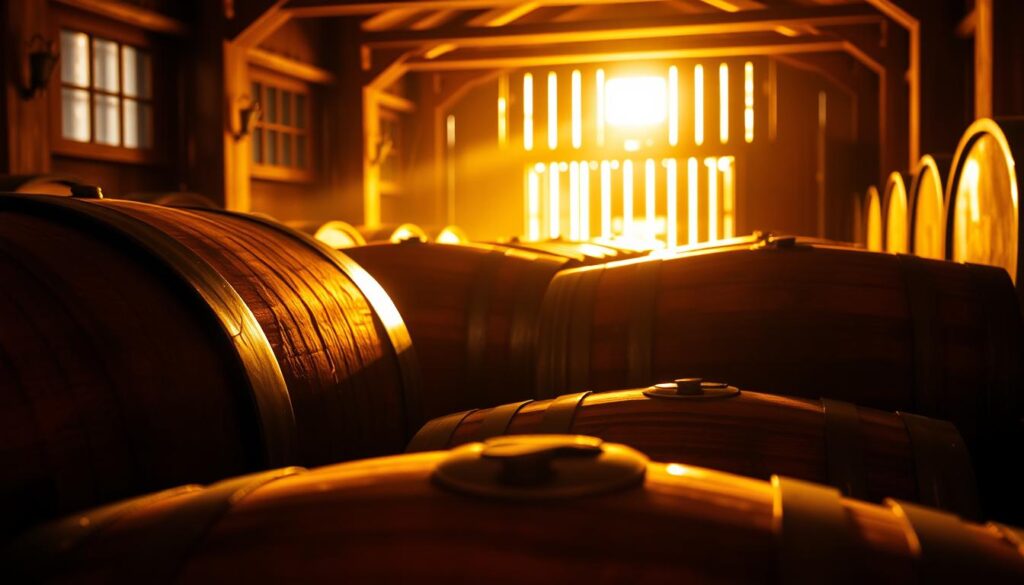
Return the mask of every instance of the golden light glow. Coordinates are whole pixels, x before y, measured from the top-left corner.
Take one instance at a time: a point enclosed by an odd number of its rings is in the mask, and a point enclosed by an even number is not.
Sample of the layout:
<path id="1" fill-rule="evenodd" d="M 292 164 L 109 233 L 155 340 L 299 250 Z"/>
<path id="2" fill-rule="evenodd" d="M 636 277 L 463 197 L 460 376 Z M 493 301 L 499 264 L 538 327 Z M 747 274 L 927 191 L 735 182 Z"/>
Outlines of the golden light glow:
<path id="1" fill-rule="evenodd" d="M 754 68 L 753 63 L 748 61 L 744 66 L 744 118 L 745 142 L 752 143 L 754 139 Z"/>
<path id="2" fill-rule="evenodd" d="M 455 115 L 448 115 L 446 119 L 446 143 L 449 148 L 453 148 L 455 144 L 456 135 L 455 134 L 456 129 L 455 122 Z"/>
<path id="3" fill-rule="evenodd" d="M 623 227 L 622 232 L 627 236 L 632 234 L 633 228 L 634 211 L 633 206 L 633 185 L 634 181 L 633 172 L 633 161 L 627 160 L 622 163 L 623 191 Z"/>
<path id="4" fill-rule="evenodd" d="M 429 239 L 426 233 L 419 227 L 414 224 L 407 224 L 409 223 L 398 226 L 388 240 L 393 243 L 399 243 L 406 240 L 413 239 L 417 239 L 423 241 L 428 241 Z"/>
<path id="5" fill-rule="evenodd" d="M 315 239 L 319 240 L 334 249 L 341 249 L 361 245 L 365 245 L 366 241 L 356 228 L 345 222 L 339 221 L 330 221 L 321 226 L 314 235 Z"/>
<path id="6" fill-rule="evenodd" d="M 867 192 L 866 219 L 866 242 L 868 250 L 875 251 L 883 251 L 883 234 L 881 208 L 879 193 L 875 187 L 870 187 Z"/>
<path id="7" fill-rule="evenodd" d="M 549 191 L 548 195 L 549 217 L 548 216 L 549 229 L 548 237 L 554 239 L 560 237 L 560 175 L 558 162 L 549 164 Z"/>
<path id="8" fill-rule="evenodd" d="M 718 179 L 718 170 L 717 159 L 714 157 L 708 157 L 703 161 L 708 170 L 707 196 L 708 206 L 708 241 L 714 241 L 718 239 L 718 191 L 717 187 Z"/>
<path id="9" fill-rule="evenodd" d="M 698 244 L 699 226 L 698 175 L 698 160 L 694 157 L 690 157 L 687 164 L 688 178 L 688 244 Z"/>
<path id="10" fill-rule="evenodd" d="M 531 73 L 525 73 L 523 79 L 523 133 L 524 149 L 531 152 L 534 143 L 533 134 L 533 77 Z"/>
<path id="11" fill-rule="evenodd" d="M 573 148 L 578 149 L 582 146 L 582 113 L 581 109 L 582 95 L 582 80 L 580 70 L 573 70 L 571 76 L 571 138 Z"/>
<path id="12" fill-rule="evenodd" d="M 913 253 L 920 256 L 936 259 L 944 259 L 943 234 L 945 230 L 943 212 L 943 190 L 940 177 L 935 167 L 928 165 L 920 176 L 920 183 L 917 187 L 914 222 Z"/>
<path id="13" fill-rule="evenodd" d="M 569 163 L 569 236 L 572 241 L 580 241 L 581 237 L 579 228 L 581 215 L 580 210 L 579 164 L 575 161 Z"/>
<path id="14" fill-rule="evenodd" d="M 735 236 L 735 158 L 731 156 L 718 158 L 718 169 L 722 174 L 722 216 L 723 238 L 727 239 Z"/>
<path id="15" fill-rule="evenodd" d="M 674 247 L 678 245 L 678 212 L 677 189 L 677 176 L 678 172 L 676 158 L 663 160 L 663 164 L 666 169 L 666 246 L 670 248 Z"/>
<path id="16" fill-rule="evenodd" d="M 907 194 L 903 181 L 891 177 L 889 186 L 888 201 L 886 212 L 885 231 L 885 250 L 893 253 L 909 253 L 908 212 Z"/>
<path id="17" fill-rule="evenodd" d="M 954 188 L 952 260 L 960 262 L 972 262 L 1001 267 L 1016 281 L 1018 267 L 1018 187 L 1015 164 L 1006 139 L 996 128 L 976 138 L 968 151 L 964 153 L 960 176 Z"/>
<path id="18" fill-rule="evenodd" d="M 597 69 L 596 74 L 596 138 L 597 146 L 604 146 L 605 138 L 605 74 L 603 69 Z"/>
<path id="19" fill-rule="evenodd" d="M 719 93 L 720 103 L 719 107 L 720 119 L 720 143 L 727 144 L 729 140 L 729 66 L 725 63 L 721 63 L 719 69 Z"/>
<path id="20" fill-rule="evenodd" d="M 656 224 L 656 178 L 655 163 L 654 159 L 647 159 L 645 162 L 645 220 L 646 237 L 653 239 L 655 237 L 657 225 Z"/>
<path id="21" fill-rule="evenodd" d="M 498 128 L 498 139 L 499 145 L 503 147 L 507 145 L 508 141 L 508 113 L 509 79 L 507 75 L 500 75 L 498 82 L 498 96 L 497 100 Z"/>
<path id="22" fill-rule="evenodd" d="M 590 165 L 585 161 L 580 163 L 579 168 L 579 187 L 580 191 L 579 208 L 579 240 L 586 241 L 590 239 L 590 188 L 589 184 L 590 176 Z"/>
<path id="23" fill-rule="evenodd" d="M 539 180 L 539 176 L 537 171 L 533 169 L 529 169 L 527 179 L 527 236 L 529 240 L 534 241 L 541 239 Z M 539 164 L 543 170 L 543 165 Z"/>
<path id="24" fill-rule="evenodd" d="M 548 73 L 547 81 L 548 99 L 547 123 L 548 127 L 548 143 L 549 149 L 553 150 L 557 148 L 558 142 L 558 111 L 557 88 L 557 74 L 553 71 Z"/>
<path id="25" fill-rule="evenodd" d="M 456 49 L 456 45 L 449 43 L 442 43 L 434 46 L 424 52 L 423 57 L 428 60 L 432 60 Z"/>
<path id="26" fill-rule="evenodd" d="M 694 68 L 694 140 L 697 145 L 702 145 L 704 141 L 704 73 L 703 66 L 698 64 Z"/>
<path id="27" fill-rule="evenodd" d="M 612 220 L 611 197 L 611 166 L 608 160 L 603 160 L 600 164 L 600 190 L 601 238 L 608 238 L 612 237 Z"/>
<path id="28" fill-rule="evenodd" d="M 678 477 L 686 476 L 689 471 L 687 467 L 679 464 L 674 463 L 666 464 L 665 470 L 667 474 Z"/>
<path id="29" fill-rule="evenodd" d="M 606 84 L 606 120 L 609 125 L 617 127 L 638 127 L 654 125 L 663 122 L 666 116 L 666 89 L 665 78 L 658 76 L 621 77 L 609 79 Z"/>
<path id="30" fill-rule="evenodd" d="M 670 146 L 677 146 L 679 139 L 679 88 L 678 67 L 673 65 L 669 67 L 668 78 L 668 123 L 669 127 L 668 132 Z"/>

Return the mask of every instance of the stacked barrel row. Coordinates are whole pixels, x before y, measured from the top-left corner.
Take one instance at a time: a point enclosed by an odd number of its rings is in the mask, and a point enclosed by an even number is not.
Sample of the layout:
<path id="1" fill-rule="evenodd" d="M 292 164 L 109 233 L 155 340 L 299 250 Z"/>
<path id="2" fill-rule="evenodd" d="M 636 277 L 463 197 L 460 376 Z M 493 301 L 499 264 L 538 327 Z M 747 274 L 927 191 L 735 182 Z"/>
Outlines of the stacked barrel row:
<path id="1" fill-rule="evenodd" d="M 1022 330 L 1013 286 L 1001 269 L 866 252 L 819 241 L 758 235 L 700 249 L 634 257 L 635 251 L 563 242 L 441 245 L 416 237 L 349 248 L 342 255 L 276 223 L 249 215 L 101 200 L 2 196 L 0 231 L 11 328 L 0 340 L 11 388 L 4 391 L 11 453 L 23 458 L 12 473 L 11 508 L 29 520 L 160 488 L 169 489 L 37 527 L 12 543 L 7 557 L 14 576 L 127 581 L 277 579 L 391 581 L 491 574 L 495 566 L 508 567 L 508 578 L 560 581 L 621 575 L 645 582 L 686 575 L 698 581 L 772 579 L 802 582 L 956 576 L 1012 583 L 1024 572 L 1019 532 L 1001 525 L 972 525 L 953 517 L 1019 519 L 1019 472 L 996 447 L 1019 444 Z M 409 438 L 412 454 L 305 471 L 289 467 L 222 481 L 204 489 L 186 485 L 290 464 L 311 465 L 400 452 Z"/>
<path id="2" fill-rule="evenodd" d="M 968 128 L 953 155 L 925 155 L 910 174 L 895 172 L 890 175 L 882 194 L 874 186 L 868 189 L 855 214 L 855 237 L 872 250 L 884 250 L 897 253 L 912 253 L 924 257 L 985 264 L 1004 268 L 1016 283 L 1021 283 L 1019 259 L 1021 249 L 1019 187 L 1024 176 L 1015 161 L 1024 155 L 1024 119 L 980 119 Z"/>

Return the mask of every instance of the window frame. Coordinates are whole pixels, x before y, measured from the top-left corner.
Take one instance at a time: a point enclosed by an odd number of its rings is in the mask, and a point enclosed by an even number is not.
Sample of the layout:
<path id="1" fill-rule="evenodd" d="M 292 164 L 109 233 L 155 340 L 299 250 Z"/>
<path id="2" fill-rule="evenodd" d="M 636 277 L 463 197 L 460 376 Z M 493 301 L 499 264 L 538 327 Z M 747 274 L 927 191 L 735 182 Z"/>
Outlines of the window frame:
<path id="1" fill-rule="evenodd" d="M 258 163 L 254 161 L 251 150 L 249 154 L 250 174 L 254 179 L 299 183 L 314 182 L 316 175 L 316 162 L 313 155 L 316 151 L 314 145 L 315 137 L 313 116 L 315 111 L 313 103 L 315 98 L 313 86 L 288 76 L 250 65 L 249 70 L 249 86 L 259 83 L 264 93 L 268 87 L 305 96 L 305 127 L 301 129 L 279 123 L 268 124 L 266 120 L 266 103 L 262 96 L 249 96 L 254 100 L 259 101 L 263 110 L 251 129 L 252 134 L 259 129 L 264 131 L 260 144 L 262 152 L 261 160 L 266 161 L 267 144 L 266 133 L 268 129 L 288 133 L 296 137 L 293 153 L 298 151 L 298 136 L 304 135 L 306 139 L 305 154 L 306 167 L 302 168 L 295 166 L 271 165 L 264 162 Z M 254 146 L 251 134 L 249 140 L 250 149 Z M 294 109 L 297 101 L 293 97 L 292 101 Z"/>
<path id="2" fill-rule="evenodd" d="M 51 148 L 52 154 L 80 158 L 137 164 L 158 164 L 166 162 L 167 154 L 164 128 L 160 121 L 164 119 L 164 101 L 161 96 L 166 94 L 162 75 L 157 75 L 156 71 L 162 71 L 165 64 L 154 37 L 134 28 L 114 22 L 65 10 L 57 10 L 51 29 L 51 37 L 59 44 L 62 29 L 83 33 L 89 36 L 89 55 L 90 77 L 89 88 L 80 88 L 89 92 L 90 142 L 80 142 L 63 137 L 63 121 L 62 96 L 65 85 L 61 77 L 60 67 L 56 68 L 49 84 L 51 121 L 50 126 Z M 94 142 L 95 122 L 94 95 L 116 95 L 110 92 L 93 87 L 93 73 L 92 43 L 95 38 L 116 42 L 118 49 L 120 84 L 118 93 L 121 136 L 123 141 L 124 123 L 124 93 L 123 54 L 121 47 L 127 45 L 147 53 L 150 59 L 151 97 L 147 99 L 129 98 L 149 104 L 151 108 L 152 124 L 151 146 L 147 148 L 134 148 L 121 145 L 111 145 Z"/>

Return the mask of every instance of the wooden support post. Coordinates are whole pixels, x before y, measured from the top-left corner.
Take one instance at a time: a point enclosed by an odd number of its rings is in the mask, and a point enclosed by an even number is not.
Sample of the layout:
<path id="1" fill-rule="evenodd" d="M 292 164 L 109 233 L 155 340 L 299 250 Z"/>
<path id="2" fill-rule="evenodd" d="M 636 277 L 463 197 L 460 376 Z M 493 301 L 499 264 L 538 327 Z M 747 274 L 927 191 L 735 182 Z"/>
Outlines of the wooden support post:
<path id="1" fill-rule="evenodd" d="M 0 145 L 0 172 L 16 174 L 47 173 L 51 167 L 49 134 L 50 110 L 47 92 L 59 91 L 60 68 L 55 69 L 49 88 L 30 98 L 23 97 L 22 92 L 28 80 L 28 60 L 29 44 L 34 35 L 39 34 L 46 39 L 59 42 L 59 39 L 52 39 L 47 28 L 49 3 L 32 0 L 9 0 L 0 6 L 0 20 L 3 26 L 3 61 L 0 67 L 4 82 L 0 104 L 3 108 L 4 115 L 0 122 L 0 134 L 2 138 Z"/>

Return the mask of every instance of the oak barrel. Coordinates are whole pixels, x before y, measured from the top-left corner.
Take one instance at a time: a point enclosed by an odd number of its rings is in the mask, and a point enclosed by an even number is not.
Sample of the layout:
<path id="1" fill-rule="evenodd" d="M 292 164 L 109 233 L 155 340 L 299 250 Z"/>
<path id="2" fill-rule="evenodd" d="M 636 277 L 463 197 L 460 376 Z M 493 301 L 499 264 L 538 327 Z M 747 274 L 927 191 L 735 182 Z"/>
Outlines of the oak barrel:
<path id="1" fill-rule="evenodd" d="M 979 504 L 970 457 L 956 428 L 951 423 L 905 413 L 891 413 L 827 399 L 815 400 L 742 391 L 730 385 L 693 379 L 682 379 L 643 389 L 571 394 L 548 400 L 527 401 L 453 414 L 427 423 L 410 442 L 409 452 L 443 449 L 500 435 L 567 433 L 588 435 L 634 447 L 656 461 L 685 463 L 762 479 L 775 474 L 835 486 L 846 496 L 878 502 L 889 496 L 919 502 L 972 518 L 979 517 Z"/>
<path id="2" fill-rule="evenodd" d="M 877 187 L 872 186 L 867 189 L 865 194 L 863 203 L 864 207 L 863 219 L 865 223 L 864 242 L 867 249 L 871 251 L 883 251 L 884 247 L 884 231 L 881 198 Z"/>
<path id="3" fill-rule="evenodd" d="M 1022 241 L 1019 225 L 1022 209 L 1019 203 L 1020 186 L 1024 181 L 1024 166 L 1014 161 L 1024 161 L 1024 117 L 992 120 L 985 118 L 975 121 L 964 134 L 955 153 L 945 193 L 946 227 L 945 237 L 946 257 L 957 262 L 973 262 L 1005 268 L 1014 282 L 1020 285 L 1023 267 L 1020 262 Z"/>
<path id="4" fill-rule="evenodd" d="M 342 221 L 334 220 L 325 223 L 316 228 L 314 235 L 315 238 L 333 249 L 344 249 L 356 246 L 365 245 L 366 241 L 358 230 L 349 224 Z"/>
<path id="5" fill-rule="evenodd" d="M 410 239 L 417 239 L 425 242 L 431 240 L 425 230 L 416 224 L 408 223 L 402 224 L 386 224 L 373 227 L 365 226 L 358 226 L 357 229 L 367 243 L 387 242 L 398 243 Z"/>
<path id="6" fill-rule="evenodd" d="M 589 241 L 576 241 L 557 239 L 525 242 L 515 239 L 496 243 L 498 245 L 516 249 L 562 257 L 568 260 L 570 266 L 584 266 L 637 257 L 645 255 L 648 251 L 641 251 L 612 246 L 608 244 Z"/>
<path id="7" fill-rule="evenodd" d="M 776 475 L 767 482 L 685 465 L 652 463 L 636 450 L 590 437 L 551 435 L 494 439 L 453 449 L 336 465 L 312 471 L 292 468 L 224 481 L 204 489 L 192 486 L 85 513 L 35 530 L 6 551 L 5 569 L 16 578 L 57 581 L 158 583 L 267 582 L 330 583 L 748 583 L 964 583 L 1015 584 L 1024 581 L 1023 532 L 1007 526 L 970 524 L 953 515 L 898 500 L 875 505 L 841 497 L 835 489 Z"/>
<path id="8" fill-rule="evenodd" d="M 920 160 L 913 174 L 910 197 L 910 234 L 911 250 L 915 255 L 936 259 L 945 259 L 944 241 L 945 227 L 944 190 L 952 158 L 948 155 L 925 155 Z"/>
<path id="9" fill-rule="evenodd" d="M 23 175 L 0 175 L 0 192 L 58 195 L 70 196 L 72 187 L 81 183 L 78 179 L 67 175 L 57 174 L 27 174 Z"/>
<path id="10" fill-rule="evenodd" d="M 1021 444 L 1021 376 L 1022 332 L 1019 306 L 1006 272 L 993 267 L 936 261 L 912 256 L 868 252 L 849 247 L 802 243 L 799 238 L 780 238 L 755 246 L 732 246 L 705 251 L 566 270 L 555 276 L 545 296 L 538 342 L 538 399 L 576 391 L 640 387 L 685 375 L 723 381 L 764 392 L 831 398 L 889 411 L 902 410 L 953 422 L 971 447 L 978 469 L 994 469 L 1006 450 Z M 989 489 L 998 487 L 991 481 L 982 481 Z"/>
<path id="11" fill-rule="evenodd" d="M 884 248 L 886 252 L 906 254 L 910 252 L 909 225 L 909 210 L 908 187 L 910 176 L 904 173 L 892 172 L 886 182 L 883 205 L 884 213 Z"/>
<path id="12" fill-rule="evenodd" d="M 408 240 L 399 244 L 379 244 L 347 249 L 346 253 L 370 273 L 390 295 L 407 325 L 422 369 L 424 410 L 430 418 L 467 408 L 497 405 L 520 397 L 533 386 L 536 331 L 541 302 L 549 281 L 566 262 L 561 258 L 487 245 L 446 245 Z"/>
<path id="13" fill-rule="evenodd" d="M 205 481 L 292 462 L 314 464 L 399 451 L 422 421 L 416 402 L 415 372 L 407 330 L 380 287 L 356 264 L 280 226 L 249 216 L 209 210 L 186 210 L 126 201 L 56 197 L 0 195 L 0 385 L 0 432 L 5 464 L 0 472 L 5 517 L 21 522 L 187 481 Z"/>

